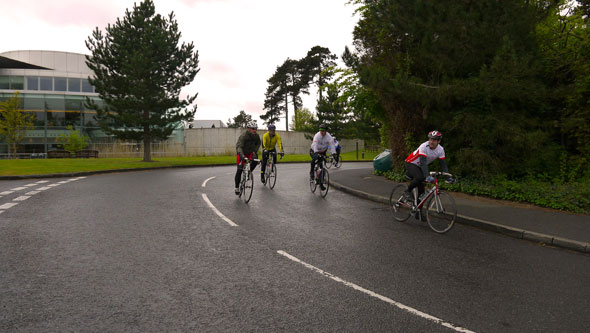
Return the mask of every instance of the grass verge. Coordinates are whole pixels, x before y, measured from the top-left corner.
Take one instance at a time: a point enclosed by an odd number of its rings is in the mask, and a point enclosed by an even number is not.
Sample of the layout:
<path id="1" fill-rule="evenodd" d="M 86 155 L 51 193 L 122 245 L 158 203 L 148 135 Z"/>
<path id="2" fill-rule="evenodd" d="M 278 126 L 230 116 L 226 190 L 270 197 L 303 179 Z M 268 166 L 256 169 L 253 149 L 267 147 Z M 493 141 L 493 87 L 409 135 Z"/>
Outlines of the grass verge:
<path id="1" fill-rule="evenodd" d="M 143 162 L 138 158 L 109 158 L 87 159 L 60 159 L 0 160 L 0 176 L 12 176 L 43 175 L 65 173 L 128 169 L 136 169 L 162 167 L 235 164 L 236 162 L 236 156 L 201 156 L 197 157 L 163 157 L 153 158 L 153 162 Z M 309 155 L 285 155 L 281 162 L 308 162 L 312 160 Z M 344 161 L 356 161 L 356 152 L 342 153 Z M 362 156 L 359 152 L 359 160 L 370 161 L 376 156 L 376 153 L 366 152 L 363 160 Z"/>

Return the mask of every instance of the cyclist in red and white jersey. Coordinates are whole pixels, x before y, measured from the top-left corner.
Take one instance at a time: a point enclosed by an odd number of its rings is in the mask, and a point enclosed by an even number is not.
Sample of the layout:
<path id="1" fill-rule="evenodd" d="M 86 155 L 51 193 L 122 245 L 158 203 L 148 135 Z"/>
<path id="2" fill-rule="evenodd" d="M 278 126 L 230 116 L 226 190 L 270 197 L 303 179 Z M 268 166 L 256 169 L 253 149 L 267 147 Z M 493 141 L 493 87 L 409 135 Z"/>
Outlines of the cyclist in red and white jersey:
<path id="1" fill-rule="evenodd" d="M 445 161 L 445 153 L 444 149 L 440 144 L 442 137 L 442 133 L 435 130 L 428 133 L 429 140 L 423 143 L 412 153 L 406 158 L 405 163 L 406 173 L 412 180 L 407 190 L 404 194 L 405 199 L 411 200 L 411 191 L 416 187 L 418 187 L 418 197 L 424 192 L 424 185 L 423 181 L 429 182 L 433 182 L 434 178 L 429 175 L 428 167 L 433 161 L 439 159 L 442 172 L 448 172 L 448 168 Z"/>

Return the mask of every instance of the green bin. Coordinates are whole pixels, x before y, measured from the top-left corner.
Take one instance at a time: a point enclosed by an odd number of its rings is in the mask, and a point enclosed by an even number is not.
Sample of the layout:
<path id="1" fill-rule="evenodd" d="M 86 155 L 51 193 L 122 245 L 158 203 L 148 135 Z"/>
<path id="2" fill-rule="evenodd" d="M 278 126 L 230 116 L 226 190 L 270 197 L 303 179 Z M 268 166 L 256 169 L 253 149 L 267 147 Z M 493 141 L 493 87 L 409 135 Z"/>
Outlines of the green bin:
<path id="1" fill-rule="evenodd" d="M 392 169 L 392 159 L 391 150 L 387 149 L 375 157 L 373 161 L 374 169 L 380 171 L 384 172 L 389 171 Z"/>

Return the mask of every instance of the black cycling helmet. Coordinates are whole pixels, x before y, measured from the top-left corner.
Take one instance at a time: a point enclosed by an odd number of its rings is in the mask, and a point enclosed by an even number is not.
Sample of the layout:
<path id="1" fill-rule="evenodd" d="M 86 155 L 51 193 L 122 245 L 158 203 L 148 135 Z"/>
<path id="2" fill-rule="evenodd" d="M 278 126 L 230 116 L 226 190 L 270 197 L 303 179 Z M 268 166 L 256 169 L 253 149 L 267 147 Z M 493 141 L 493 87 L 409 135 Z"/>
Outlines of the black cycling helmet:
<path id="1" fill-rule="evenodd" d="M 269 132 L 271 130 L 276 130 L 276 126 L 274 124 L 270 124 L 269 126 L 268 124 L 268 128 Z"/>
<path id="2" fill-rule="evenodd" d="M 434 131 L 429 132 L 428 137 L 432 139 L 439 140 L 441 140 L 443 135 L 442 134 L 442 133 L 436 130 L 432 130 Z"/>
<path id="3" fill-rule="evenodd" d="M 326 123 L 322 123 L 319 128 L 320 131 L 324 130 L 323 131 L 327 130 L 328 126 Z"/>

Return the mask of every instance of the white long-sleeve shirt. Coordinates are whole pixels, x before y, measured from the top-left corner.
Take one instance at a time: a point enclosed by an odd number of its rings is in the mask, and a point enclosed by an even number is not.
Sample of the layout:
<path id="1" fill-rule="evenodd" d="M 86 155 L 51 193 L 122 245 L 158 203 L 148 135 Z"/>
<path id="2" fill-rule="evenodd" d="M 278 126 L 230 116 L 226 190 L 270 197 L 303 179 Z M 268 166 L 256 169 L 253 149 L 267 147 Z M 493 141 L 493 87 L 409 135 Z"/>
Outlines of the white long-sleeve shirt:
<path id="1" fill-rule="evenodd" d="M 336 154 L 335 145 L 332 136 L 327 132 L 323 137 L 320 132 L 317 132 L 314 137 L 311 145 L 311 149 L 312 149 L 314 153 L 321 152 L 325 152 L 329 147 L 331 150 L 331 154 Z"/>

